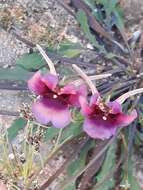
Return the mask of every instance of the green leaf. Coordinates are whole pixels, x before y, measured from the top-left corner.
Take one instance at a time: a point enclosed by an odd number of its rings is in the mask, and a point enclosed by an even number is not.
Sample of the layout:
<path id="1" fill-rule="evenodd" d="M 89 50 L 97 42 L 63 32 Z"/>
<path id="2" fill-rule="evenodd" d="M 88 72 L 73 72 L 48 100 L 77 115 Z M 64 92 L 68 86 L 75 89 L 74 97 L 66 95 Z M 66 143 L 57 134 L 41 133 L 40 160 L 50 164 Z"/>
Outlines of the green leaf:
<path id="1" fill-rule="evenodd" d="M 108 5 L 107 4 L 108 8 L 107 7 L 108 10 L 110 15 L 112 13 L 119 2 L 119 0 L 108 0 L 110 1 L 106 1 Z"/>
<path id="2" fill-rule="evenodd" d="M 27 121 L 26 120 L 22 118 L 17 118 L 19 119 L 14 120 L 14 122 L 13 122 L 11 127 L 7 129 L 8 135 L 8 139 L 11 141 L 17 136 L 19 131 L 23 129 L 26 125 Z"/>
<path id="3" fill-rule="evenodd" d="M 16 62 L 17 65 L 29 71 L 36 71 L 44 67 L 46 64 L 45 60 L 42 57 L 38 52 L 36 52 L 29 54 L 27 53 L 21 56 Z M 57 53 L 63 56 L 69 57 L 71 57 L 69 58 L 78 56 L 81 52 L 81 46 L 79 44 L 75 43 L 67 42 L 61 43 L 58 49 L 54 49 L 53 47 L 49 47 L 47 48 L 49 52 Z"/>
<path id="4" fill-rule="evenodd" d="M 79 10 L 76 15 L 77 19 L 80 24 L 81 28 L 83 31 L 85 35 L 85 36 L 89 41 L 91 43 L 96 47 L 99 48 L 98 42 L 97 42 L 95 37 L 90 31 L 89 25 L 88 24 L 88 20 L 86 14 L 83 10 Z"/>
<path id="5" fill-rule="evenodd" d="M 84 1 L 93 11 L 96 7 L 95 6 L 95 0 L 84 0 Z"/>
<path id="6" fill-rule="evenodd" d="M 27 53 L 21 56 L 16 62 L 16 64 L 25 69 L 29 71 L 34 71 L 38 70 L 46 65 L 46 62 L 45 61 L 39 53 L 35 52 L 30 54 Z"/>
<path id="7" fill-rule="evenodd" d="M 142 145 L 143 139 L 143 134 L 141 133 L 137 130 L 136 129 L 135 140 L 135 145 L 139 146 Z"/>
<path id="8" fill-rule="evenodd" d="M 97 176 L 97 183 L 104 182 L 100 187 L 96 188 L 96 190 L 109 190 L 109 189 L 114 187 L 115 183 L 113 176 L 110 180 L 108 180 L 104 181 L 104 178 L 109 175 L 109 172 L 113 170 L 115 166 L 116 162 L 115 164 L 116 158 L 116 142 L 112 144 L 111 144 L 107 152 L 107 154 L 105 160 L 101 169 L 101 170 Z M 94 188 L 93 186 L 93 190 L 95 190 Z"/>
<path id="9" fill-rule="evenodd" d="M 78 43 L 74 43 L 70 41 L 66 41 L 68 40 L 64 41 L 63 42 L 59 44 L 59 46 L 58 50 L 60 51 L 64 51 L 68 49 L 81 49 L 82 48 L 80 44 Z"/>
<path id="10" fill-rule="evenodd" d="M 72 184 L 68 186 L 63 190 L 76 190 L 76 188 L 74 184 Z"/>
<path id="11" fill-rule="evenodd" d="M 118 2 L 118 0 L 107 0 L 109 1 L 105 0 L 97 0 L 97 2 L 103 5 L 107 15 L 110 15 L 114 10 Z"/>
<path id="12" fill-rule="evenodd" d="M 78 157 L 79 158 L 77 158 L 71 162 L 67 169 L 68 176 L 70 176 L 70 177 L 75 175 L 81 170 L 85 167 L 87 154 L 90 149 L 95 146 L 95 141 L 93 140 L 89 140 L 91 141 L 87 141 L 87 142 L 82 149 Z M 63 189 L 66 190 L 76 190 L 76 188 L 75 184 L 72 183 L 65 188 Z"/>
<path id="13" fill-rule="evenodd" d="M 73 136 L 71 137 L 77 136 L 81 131 L 81 127 L 83 126 L 79 125 L 75 125 L 71 124 L 65 128 L 62 134 L 61 141 L 62 142 L 68 138 L 68 137 Z M 50 128 L 44 129 L 44 141 L 48 141 L 53 139 L 53 138 L 57 136 L 60 130 L 56 128 L 52 127 L 48 127 Z"/>
<path id="14" fill-rule="evenodd" d="M 136 178 L 133 174 L 133 168 L 134 170 L 133 161 L 131 159 L 133 158 L 129 157 L 128 163 L 128 167 L 127 169 L 127 164 L 126 164 L 127 162 L 124 163 L 123 170 L 122 172 L 123 178 L 120 186 L 124 186 L 126 188 L 124 189 L 137 190 L 141 190 L 141 189 L 138 183 Z"/>
<path id="15" fill-rule="evenodd" d="M 81 50 L 77 49 L 67 49 L 67 50 L 60 52 L 60 54 L 66 57 L 71 58 L 79 56 L 81 52 Z"/>
<path id="16" fill-rule="evenodd" d="M 9 69 L 11 68 L 4 69 L 0 69 L 0 80 L 4 80 L 17 81 L 27 81 L 32 75 L 33 74 L 25 70 L 24 69 L 17 66 L 15 68 Z"/>
<path id="17" fill-rule="evenodd" d="M 95 141 L 91 140 L 92 141 L 88 141 L 82 149 L 78 157 L 78 158 L 73 161 L 72 161 L 67 170 L 69 176 L 73 176 L 77 174 L 79 171 L 83 169 L 86 163 L 86 159 L 88 151 L 93 147 L 95 146 Z"/>
<path id="18" fill-rule="evenodd" d="M 114 11 L 115 19 L 115 24 L 118 29 L 119 30 L 122 37 L 125 43 L 128 48 L 129 49 L 130 49 L 128 45 L 126 34 L 124 25 L 124 21 L 122 15 L 121 14 L 121 10 L 119 6 L 118 5 Z"/>
<path id="19" fill-rule="evenodd" d="M 130 190 L 141 190 L 141 189 L 138 183 L 137 182 L 136 178 L 132 175 L 130 175 L 129 178 Z"/>
<path id="20" fill-rule="evenodd" d="M 71 77 L 73 74 L 73 70 L 70 64 L 68 65 L 63 69 L 63 65 L 61 63 L 61 66 L 60 64 L 58 68 L 62 77 L 63 76 L 66 77 L 64 78 L 68 80 L 70 75 Z M 66 81 L 66 80 L 65 79 L 65 81 Z"/>
<path id="21" fill-rule="evenodd" d="M 114 12 L 115 18 L 115 24 L 117 28 L 118 28 L 120 32 L 123 32 L 124 30 L 124 22 L 122 14 L 121 15 L 120 10 L 118 6 L 114 11 L 113 14 Z"/>
<path id="22" fill-rule="evenodd" d="M 82 132 L 82 125 L 83 124 L 79 123 L 75 122 L 77 123 L 72 123 L 64 129 L 63 133 L 62 134 L 61 141 L 63 141 L 67 139 L 67 138 L 71 136 L 74 137 L 78 135 Z"/>
<path id="23" fill-rule="evenodd" d="M 49 128 L 44 130 L 44 141 L 46 141 L 46 142 L 53 139 L 55 137 L 56 137 L 59 132 L 59 129 L 52 127 Z"/>
<path id="24" fill-rule="evenodd" d="M 81 45 L 77 43 L 73 43 L 69 41 L 65 41 L 61 43 L 56 51 L 57 51 L 57 53 L 65 57 L 67 57 L 71 58 L 79 56 L 82 50 Z"/>
<path id="25" fill-rule="evenodd" d="M 137 181 L 134 175 L 133 176 L 133 171 L 134 165 L 133 167 L 133 162 L 130 157 L 128 164 L 128 179 L 130 186 L 130 190 L 141 190 L 141 189 L 138 183 L 137 182 Z"/>
<path id="26" fill-rule="evenodd" d="M 112 16 L 111 14 L 113 13 L 115 17 L 114 22 L 114 23 L 121 33 L 123 36 L 124 29 L 124 25 L 123 14 L 122 10 L 118 4 L 119 1 L 117 0 L 97 0 L 99 4 L 100 2 L 103 5 L 106 12 L 106 16 L 108 20 L 107 19 L 107 23 L 108 21 L 111 17 Z"/>
<path id="27" fill-rule="evenodd" d="M 106 56 L 107 59 L 111 59 L 115 57 L 115 54 L 111 53 L 107 53 Z"/>
<path id="28" fill-rule="evenodd" d="M 85 3 L 90 7 L 92 11 L 92 16 L 93 14 L 96 18 L 96 20 L 97 20 L 102 23 L 102 22 L 104 19 L 102 14 L 102 10 L 98 9 L 96 4 L 95 1 L 96 0 L 84 0 Z"/>

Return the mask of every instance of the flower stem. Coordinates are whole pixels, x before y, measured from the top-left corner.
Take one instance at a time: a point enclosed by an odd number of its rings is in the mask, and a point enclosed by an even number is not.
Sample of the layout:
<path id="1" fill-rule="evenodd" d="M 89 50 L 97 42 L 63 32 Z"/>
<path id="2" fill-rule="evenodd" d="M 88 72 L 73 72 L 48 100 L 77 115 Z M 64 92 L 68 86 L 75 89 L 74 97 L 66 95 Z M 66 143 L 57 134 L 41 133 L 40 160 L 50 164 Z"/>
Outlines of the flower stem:
<path id="1" fill-rule="evenodd" d="M 47 55 L 40 45 L 37 44 L 36 46 L 39 51 L 43 57 L 46 61 L 49 67 L 51 75 L 52 74 L 57 75 L 55 68 L 53 63 Z"/>
<path id="2" fill-rule="evenodd" d="M 112 76 L 112 74 L 108 73 L 104 74 L 97 75 L 89 76 L 88 76 L 91 81 L 94 80 L 98 80 Z M 81 79 L 79 79 L 72 82 L 72 83 L 76 85 L 79 85 L 83 83 L 83 80 Z"/>
<path id="3" fill-rule="evenodd" d="M 54 147 L 50 153 L 48 155 L 43 164 L 44 167 L 48 162 L 60 149 L 61 147 L 62 149 L 62 146 L 72 139 L 73 136 L 70 136 L 61 143 L 59 145 L 59 141 L 62 133 L 62 129 L 59 133 L 59 135 L 58 135 L 56 143 Z M 39 168 L 35 171 L 35 175 L 32 176 L 29 181 L 28 186 L 32 183 L 32 182 L 39 174 L 42 168 L 41 167 Z"/>
<path id="4" fill-rule="evenodd" d="M 74 63 L 72 66 L 73 68 L 78 74 L 87 84 L 90 88 L 92 92 L 92 94 L 94 94 L 98 93 L 98 90 L 97 89 L 89 77 L 76 65 Z"/>
<path id="5" fill-rule="evenodd" d="M 140 89 L 133 90 L 126 93 L 122 95 L 118 98 L 117 97 L 116 101 L 121 104 L 125 102 L 124 101 L 128 98 L 137 94 L 143 93 L 143 88 L 138 88 Z"/>

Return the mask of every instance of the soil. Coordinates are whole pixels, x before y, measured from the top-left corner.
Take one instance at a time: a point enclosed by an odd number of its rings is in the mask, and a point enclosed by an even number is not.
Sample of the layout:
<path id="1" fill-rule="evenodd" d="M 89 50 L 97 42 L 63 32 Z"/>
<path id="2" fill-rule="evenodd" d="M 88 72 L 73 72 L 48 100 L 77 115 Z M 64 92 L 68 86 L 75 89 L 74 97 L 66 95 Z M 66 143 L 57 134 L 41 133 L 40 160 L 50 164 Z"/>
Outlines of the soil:
<path id="1" fill-rule="evenodd" d="M 134 25 L 136 24 L 134 23 L 139 24 L 143 17 L 143 1 L 141 0 L 121 0 L 123 8 L 124 8 L 124 13 L 126 18 L 126 22 L 128 26 Z"/>

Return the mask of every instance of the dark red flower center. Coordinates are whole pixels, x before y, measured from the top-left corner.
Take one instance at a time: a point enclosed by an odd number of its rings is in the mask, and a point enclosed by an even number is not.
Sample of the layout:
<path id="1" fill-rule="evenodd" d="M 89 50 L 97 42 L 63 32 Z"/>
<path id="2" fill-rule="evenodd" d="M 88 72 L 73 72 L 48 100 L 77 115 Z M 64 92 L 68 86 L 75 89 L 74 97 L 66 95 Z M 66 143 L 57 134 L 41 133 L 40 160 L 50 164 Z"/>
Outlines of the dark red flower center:
<path id="1" fill-rule="evenodd" d="M 97 105 L 92 105 L 91 108 L 92 111 L 90 115 L 88 116 L 91 117 L 99 117 L 106 121 L 106 120 L 110 120 L 114 118 L 114 117 L 117 115 L 112 113 L 112 109 L 108 107 L 105 103 L 101 102 Z"/>
<path id="2" fill-rule="evenodd" d="M 52 100 L 55 99 L 56 100 L 57 99 L 60 103 L 65 104 L 69 104 L 69 100 L 70 94 L 59 94 L 60 90 L 61 89 L 55 89 L 57 90 L 53 91 L 49 89 L 48 90 L 44 96 L 44 97 L 48 98 Z"/>

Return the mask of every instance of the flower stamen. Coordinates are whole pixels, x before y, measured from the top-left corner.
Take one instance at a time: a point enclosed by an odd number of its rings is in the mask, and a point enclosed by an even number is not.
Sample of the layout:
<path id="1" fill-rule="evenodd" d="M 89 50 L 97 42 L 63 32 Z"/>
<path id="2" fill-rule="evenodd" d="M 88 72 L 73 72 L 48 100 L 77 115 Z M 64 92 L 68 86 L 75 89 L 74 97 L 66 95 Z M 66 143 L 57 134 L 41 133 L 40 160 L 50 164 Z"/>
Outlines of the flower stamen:
<path id="1" fill-rule="evenodd" d="M 105 116 L 101 117 L 104 119 L 102 120 L 107 120 L 107 117 Z"/>
<path id="2" fill-rule="evenodd" d="M 53 96 L 54 100 L 55 99 L 58 97 L 55 93 Z"/>

